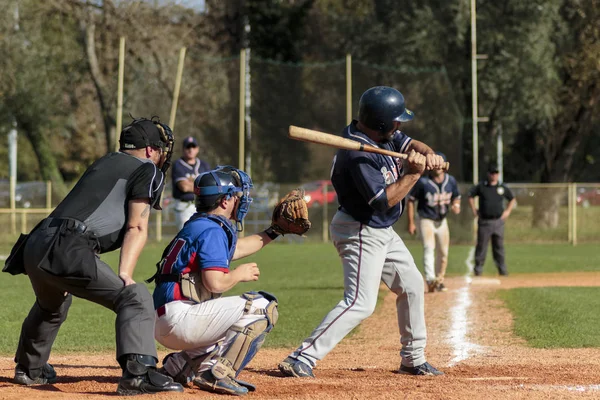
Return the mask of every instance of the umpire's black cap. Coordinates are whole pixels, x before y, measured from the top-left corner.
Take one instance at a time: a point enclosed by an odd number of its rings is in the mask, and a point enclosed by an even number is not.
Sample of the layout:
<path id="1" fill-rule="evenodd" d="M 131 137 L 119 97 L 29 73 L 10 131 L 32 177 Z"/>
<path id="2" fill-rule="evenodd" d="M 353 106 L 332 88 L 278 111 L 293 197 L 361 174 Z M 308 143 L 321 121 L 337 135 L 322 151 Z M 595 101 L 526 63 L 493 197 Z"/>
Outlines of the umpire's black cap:
<path id="1" fill-rule="evenodd" d="M 488 173 L 498 173 L 499 171 L 498 165 L 495 163 L 490 163 L 488 166 Z"/>
<path id="2" fill-rule="evenodd" d="M 122 130 L 119 141 L 121 150 L 128 150 L 144 148 L 150 146 L 161 148 L 164 148 L 165 144 L 162 140 L 160 130 L 153 121 L 141 118 L 143 119 L 137 119 L 132 122 Z"/>

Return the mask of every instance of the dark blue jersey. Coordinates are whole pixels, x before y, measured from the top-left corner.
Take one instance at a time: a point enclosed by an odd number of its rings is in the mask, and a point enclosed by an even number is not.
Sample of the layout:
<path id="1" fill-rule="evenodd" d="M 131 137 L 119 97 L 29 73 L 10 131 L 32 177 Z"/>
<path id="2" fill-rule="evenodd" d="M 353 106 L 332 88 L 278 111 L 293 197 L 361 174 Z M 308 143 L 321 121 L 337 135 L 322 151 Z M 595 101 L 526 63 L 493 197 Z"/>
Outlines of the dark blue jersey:
<path id="1" fill-rule="evenodd" d="M 358 221 L 373 228 L 385 228 L 391 226 L 399 219 L 404 207 L 404 201 L 390 208 L 385 190 L 387 186 L 397 181 L 403 175 L 401 159 L 388 156 L 360 151 L 339 150 L 334 157 L 331 180 L 336 192 L 341 209 Z M 359 131 L 355 120 L 343 130 L 343 137 L 360 142 L 368 146 L 373 146 L 397 152 L 405 152 L 412 139 L 400 131 L 396 131 L 388 143 L 376 143 L 365 134 Z"/>
<path id="2" fill-rule="evenodd" d="M 428 176 L 422 176 L 413 188 L 408 197 L 410 201 L 414 201 L 418 202 L 417 211 L 420 217 L 433 220 L 440 221 L 445 218 L 449 210 L 449 207 L 453 200 L 461 198 L 456 179 L 452 176 L 446 173 L 442 183 L 437 183 Z"/>
<path id="3" fill-rule="evenodd" d="M 195 196 L 193 192 L 183 192 L 177 187 L 177 183 L 180 181 L 191 178 L 195 179 L 201 173 L 211 170 L 210 165 L 206 162 L 196 158 L 193 165 L 187 163 L 183 158 L 180 158 L 173 163 L 172 169 L 173 197 L 182 201 L 194 201 Z"/>

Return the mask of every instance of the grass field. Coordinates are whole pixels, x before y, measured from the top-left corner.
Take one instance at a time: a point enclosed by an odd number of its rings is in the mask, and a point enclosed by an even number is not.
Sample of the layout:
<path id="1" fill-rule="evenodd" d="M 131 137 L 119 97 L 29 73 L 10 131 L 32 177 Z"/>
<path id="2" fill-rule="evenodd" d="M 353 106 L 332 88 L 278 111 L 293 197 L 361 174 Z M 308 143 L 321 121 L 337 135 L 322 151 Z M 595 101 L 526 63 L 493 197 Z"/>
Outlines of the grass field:
<path id="1" fill-rule="evenodd" d="M 343 297 L 343 279 L 341 265 L 334 247 L 330 244 L 309 243 L 303 244 L 281 244 L 275 243 L 253 256 L 247 258 L 243 262 L 256 261 L 261 269 L 261 279 L 257 282 L 241 284 L 227 295 L 235 294 L 250 290 L 265 290 L 277 295 L 280 303 L 280 321 L 265 344 L 272 347 L 292 347 L 297 345 L 321 320 L 330 309 Z M 538 245 L 521 244 L 507 246 L 507 260 L 511 274 L 545 272 L 600 271 L 600 258 L 595 245 L 583 245 L 575 247 L 566 244 Z M 114 316 L 112 312 L 92 303 L 75 298 L 68 317 L 61 330 L 54 347 L 57 352 L 90 351 L 112 351 L 114 347 Z M 0 274 L 0 301 L 3 307 L 0 329 L 0 354 L 7 355 L 13 353 L 17 343 L 21 323 L 32 305 L 34 298 L 28 279 L 23 275 L 14 277 L 7 274 Z M 150 243 L 144 251 L 136 269 L 134 278 L 139 282 L 152 275 L 164 244 Z M 448 275 L 465 275 L 467 268 L 465 262 L 471 246 L 455 246 L 450 248 Z M 421 268 L 422 250 L 421 244 L 413 241 L 408 243 L 417 263 Z M 114 267 L 118 264 L 118 252 L 103 255 L 103 259 Z M 496 275 L 490 253 L 484 271 L 485 275 Z M 533 307 L 535 303 L 524 294 L 513 301 L 529 302 Z M 524 313 L 520 318 L 523 322 L 534 317 Z M 587 297 L 586 289 L 572 289 Z M 572 316 L 584 318 L 585 308 L 581 313 Z M 588 313 L 598 308 L 587 307 Z M 518 289 L 526 292 L 534 289 Z"/>
<path id="2" fill-rule="evenodd" d="M 529 346 L 543 348 L 571 348 L 600 347 L 600 312 L 600 287 L 546 287 L 544 288 L 523 288 L 500 291 L 499 296 L 506 302 L 514 317 L 514 332 L 526 340 Z"/>

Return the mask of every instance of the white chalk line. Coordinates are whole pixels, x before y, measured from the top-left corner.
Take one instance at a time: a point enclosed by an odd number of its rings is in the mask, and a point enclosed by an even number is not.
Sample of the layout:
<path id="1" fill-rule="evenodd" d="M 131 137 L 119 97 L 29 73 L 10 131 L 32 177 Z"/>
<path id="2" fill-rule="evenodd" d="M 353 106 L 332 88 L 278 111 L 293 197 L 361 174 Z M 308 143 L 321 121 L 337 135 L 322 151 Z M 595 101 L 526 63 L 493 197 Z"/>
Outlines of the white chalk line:
<path id="1" fill-rule="evenodd" d="M 583 392 L 591 392 L 600 391 L 600 384 L 584 385 L 560 385 L 538 384 L 520 384 L 515 386 L 520 389 L 540 391 L 556 391 Z"/>
<path id="2" fill-rule="evenodd" d="M 468 312 L 472 302 L 470 289 L 471 277 L 474 266 L 474 256 L 475 248 L 473 247 L 469 252 L 468 256 L 465 262 L 467 269 L 465 276 L 465 285 L 460 288 L 454 306 L 450 309 L 451 325 L 448 342 L 451 344 L 453 357 L 447 365 L 451 367 L 471 357 L 475 354 L 483 352 L 483 347 L 475 343 L 470 342 L 467 337 L 468 331 L 471 324 L 468 317 Z"/>

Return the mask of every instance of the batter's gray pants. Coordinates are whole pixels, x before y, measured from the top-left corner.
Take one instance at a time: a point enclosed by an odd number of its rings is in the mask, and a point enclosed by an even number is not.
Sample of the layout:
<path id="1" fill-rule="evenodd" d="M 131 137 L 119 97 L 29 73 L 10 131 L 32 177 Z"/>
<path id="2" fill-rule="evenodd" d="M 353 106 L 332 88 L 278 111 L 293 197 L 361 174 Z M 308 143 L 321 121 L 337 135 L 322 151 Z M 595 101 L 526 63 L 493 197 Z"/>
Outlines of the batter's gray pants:
<path id="1" fill-rule="evenodd" d="M 107 264 L 96 257 L 97 279 L 82 287 L 71 279 L 52 275 L 38 268 L 43 263 L 49 263 L 47 251 L 57 228 L 35 230 L 30 236 L 25 246 L 24 260 L 25 268 L 37 299 L 23 323 L 14 361 L 30 370 L 41 368 L 49 359 L 51 348 L 61 325 L 65 321 L 72 299 L 71 294 L 94 302 L 112 310 L 117 314 L 115 323 L 116 335 L 117 359 L 121 356 L 127 354 L 149 355 L 157 358 L 154 336 L 155 314 L 151 295 L 143 284 L 124 286 L 123 282 Z M 97 330 L 98 326 L 89 326 L 90 331 Z"/>
<path id="2" fill-rule="evenodd" d="M 491 238 L 493 258 L 499 273 L 503 275 L 507 274 L 507 268 L 505 262 L 505 253 L 503 240 L 504 238 L 504 220 L 500 219 L 479 219 L 478 222 L 477 241 L 475 253 L 475 264 L 474 271 L 476 275 L 481 275 L 485 261 L 489 242 Z"/>
<path id="3" fill-rule="evenodd" d="M 374 312 L 376 304 L 381 280 L 398 296 L 396 301 L 400 339 L 402 347 L 400 353 L 403 365 L 411 367 L 425 363 L 426 330 L 424 314 L 424 283 L 411 254 L 393 228 L 375 229 L 359 223 L 346 213 L 338 211 L 332 221 L 330 230 L 333 241 L 342 260 L 345 286 L 344 299 L 338 303 L 336 307 L 327 314 L 321 323 L 291 356 L 313 366 L 322 359 L 354 328 Z"/>

